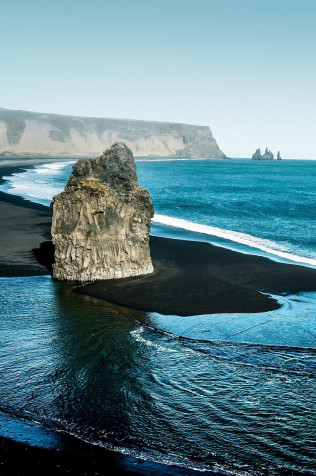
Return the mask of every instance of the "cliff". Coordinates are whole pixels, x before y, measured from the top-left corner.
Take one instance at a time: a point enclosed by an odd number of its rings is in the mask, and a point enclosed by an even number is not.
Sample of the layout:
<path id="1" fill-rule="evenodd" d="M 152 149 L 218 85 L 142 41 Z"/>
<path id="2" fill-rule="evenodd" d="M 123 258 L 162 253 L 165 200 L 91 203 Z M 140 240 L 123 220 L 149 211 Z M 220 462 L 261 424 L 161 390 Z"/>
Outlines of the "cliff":
<path id="1" fill-rule="evenodd" d="M 80 159 L 73 167 L 73 171 L 63 192 L 53 197 L 52 208 L 53 212 L 52 227 L 52 237 L 55 248 L 55 261 L 53 265 L 53 277 L 59 280 L 92 281 L 104 279 L 119 278 L 151 273 L 153 269 L 150 255 L 149 242 L 150 221 L 153 215 L 153 206 L 149 193 L 139 187 L 134 159 L 131 151 L 124 143 L 117 143 L 105 150 L 101 156 L 95 159 Z"/>
<path id="2" fill-rule="evenodd" d="M 209 127 L 173 123 L 118 119 L 90 118 L 0 109 L 0 156 L 53 157 L 95 157 L 114 142 L 123 141 L 131 149 L 135 156 L 179 156 L 201 158 L 227 158 L 219 148 Z"/>

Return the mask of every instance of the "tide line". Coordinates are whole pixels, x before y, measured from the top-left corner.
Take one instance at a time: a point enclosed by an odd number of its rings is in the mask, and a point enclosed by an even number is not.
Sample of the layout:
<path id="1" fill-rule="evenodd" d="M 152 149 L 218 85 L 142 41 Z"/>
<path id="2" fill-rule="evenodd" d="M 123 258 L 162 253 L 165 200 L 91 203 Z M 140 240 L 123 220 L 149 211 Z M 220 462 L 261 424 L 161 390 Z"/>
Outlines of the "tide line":
<path id="1" fill-rule="evenodd" d="M 186 220 L 165 215 L 155 214 L 152 221 L 155 223 L 164 225 L 206 235 L 213 236 L 227 240 L 260 250 L 268 254 L 277 256 L 284 259 L 294 262 L 316 266 L 316 259 L 297 255 L 290 253 L 283 247 L 272 241 L 256 237 L 248 234 L 197 223 Z"/>

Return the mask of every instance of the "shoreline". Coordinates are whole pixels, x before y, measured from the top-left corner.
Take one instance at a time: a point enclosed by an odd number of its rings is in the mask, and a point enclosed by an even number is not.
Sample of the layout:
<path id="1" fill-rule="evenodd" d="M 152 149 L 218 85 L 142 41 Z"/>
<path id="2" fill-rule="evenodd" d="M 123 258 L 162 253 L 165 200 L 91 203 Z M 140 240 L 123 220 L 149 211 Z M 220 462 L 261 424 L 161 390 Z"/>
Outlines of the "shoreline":
<path id="1" fill-rule="evenodd" d="M 66 435 L 67 445 L 62 447 L 46 447 L 36 446 L 0 436 L 1 469 L 5 476 L 14 476 L 26 474 L 24 470 L 28 470 L 32 473 L 39 474 L 67 475 L 72 474 L 76 476 L 102 476 L 106 474 L 123 476 L 128 474 L 132 475 L 173 476 L 195 476 L 201 473 L 206 476 L 224 476 L 228 474 L 233 475 L 232 471 L 226 472 L 196 469 L 192 469 L 188 467 L 156 462 L 133 457 L 79 440 L 77 438 Z"/>
<path id="2" fill-rule="evenodd" d="M 151 312 L 168 315 L 190 316 L 208 314 L 237 313 L 257 313 L 275 310 L 281 307 L 277 302 L 267 294 L 289 294 L 302 291 L 316 291 L 316 270 L 300 266 L 275 262 L 263 257 L 243 254 L 203 242 L 195 242 L 150 236 L 150 246 L 154 269 L 152 274 L 127 278 L 123 280 L 110 280 L 84 284 L 77 288 L 76 292 L 105 300 L 117 305 L 144 312 Z"/>
<path id="3" fill-rule="evenodd" d="M 262 257 L 243 254 L 203 242 L 194 242 L 151 236 L 151 248 L 155 269 L 154 274 L 119 280 L 112 280 L 82 285 L 78 284 L 76 292 L 103 299 L 122 306 L 148 312 L 159 312 L 163 314 L 193 315 L 226 312 L 262 312 L 280 308 L 278 303 L 260 291 L 283 294 L 291 291 L 316 290 L 316 270 L 297 265 L 278 263 Z M 0 437 L 1 457 L 6 474 L 20 474 L 27 468 L 34 468 L 34 460 L 42 473 L 54 468 L 54 474 L 103 474 L 109 470 L 114 474 L 190 475 L 197 474 L 196 470 L 140 460 L 74 439 L 72 451 L 63 446 L 53 449 L 43 448 Z M 45 246 L 50 240 L 51 212 L 49 208 L 26 200 L 18 196 L 0 192 L 0 276 L 16 276 L 49 275 L 47 268 L 51 259 L 51 248 Z M 0 184 L 4 175 L 9 175 L 35 166 L 29 162 L 3 164 L 0 160 Z M 216 475 L 211 470 L 203 474 Z M 47 157 L 43 159 L 40 163 L 48 163 Z M 33 251 L 38 250 L 36 259 Z"/>
<path id="4" fill-rule="evenodd" d="M 1 218 L 0 225 L 0 277 L 45 275 L 49 273 L 46 268 L 40 265 L 34 256 L 32 250 L 38 248 L 42 242 L 51 239 L 50 229 L 51 213 L 49 208 L 26 200 L 19 196 L 0 191 L 0 214 Z M 0 184 L 4 183 L 3 176 L 7 176 L 27 170 L 37 164 L 29 163 L 25 161 L 17 165 L 10 163 L 3 164 L 0 160 Z"/>
<path id="5" fill-rule="evenodd" d="M 206 242 L 216 247 L 224 248 L 239 253 L 267 258 L 273 261 L 316 269 L 316 260 L 309 256 L 308 251 L 306 256 L 296 255 L 294 250 L 285 250 L 277 246 L 273 248 L 273 242 L 270 249 L 269 240 L 262 239 L 258 237 L 228 229 L 194 222 L 178 217 L 163 215 L 156 213 L 152 220 L 151 229 L 151 236 L 155 236 L 197 242 Z M 58 167 L 60 163 L 67 167 L 76 161 L 73 157 L 65 161 L 62 159 L 54 158 L 50 160 L 44 158 L 36 160 L 29 159 L 22 162 L 12 161 L 0 161 L 0 170 L 1 168 L 1 163 L 8 167 L 14 168 L 15 165 L 19 166 L 20 171 L 27 171 L 32 169 L 29 179 L 38 176 L 34 171 L 40 163 L 48 169 Z M 20 197 L 27 201 L 40 204 L 49 207 L 50 201 L 44 190 L 44 196 L 39 196 L 32 198 L 32 192 L 29 181 L 28 191 L 23 191 L 23 179 L 21 183 L 19 177 L 16 182 L 13 178 L 11 182 L 11 186 L 19 188 L 22 183 L 22 188 Z M 7 190 L 9 186 L 5 185 L 2 192 L 12 194 Z M 208 159 L 184 159 L 191 161 L 199 160 L 202 161 L 208 161 Z M 143 161 L 152 161 L 145 157 Z M 25 175 L 12 173 L 14 175 Z"/>
<path id="6" fill-rule="evenodd" d="M 154 270 L 152 274 L 117 280 L 110 280 L 91 283 L 79 283 L 76 292 L 109 301 L 114 304 L 146 312 L 157 312 L 163 314 L 190 315 L 222 313 L 252 313 L 269 311 L 277 309 L 281 306 L 267 294 L 283 294 L 302 291 L 316 291 L 316 270 L 296 264 L 281 263 L 264 257 L 243 253 L 200 241 L 190 241 L 172 238 L 150 236 L 150 244 Z M 50 240 L 51 212 L 50 208 L 24 199 L 16 195 L 0 192 L 0 261 L 0 276 L 5 277 L 14 276 L 47 275 L 53 260 L 53 248 Z M 31 168 L 36 164 L 25 161 L 17 166 L 13 160 L 5 165 L 0 163 L 0 183 L 4 182 L 2 177 Z M 47 163 L 47 158 L 43 158 L 41 163 Z"/>

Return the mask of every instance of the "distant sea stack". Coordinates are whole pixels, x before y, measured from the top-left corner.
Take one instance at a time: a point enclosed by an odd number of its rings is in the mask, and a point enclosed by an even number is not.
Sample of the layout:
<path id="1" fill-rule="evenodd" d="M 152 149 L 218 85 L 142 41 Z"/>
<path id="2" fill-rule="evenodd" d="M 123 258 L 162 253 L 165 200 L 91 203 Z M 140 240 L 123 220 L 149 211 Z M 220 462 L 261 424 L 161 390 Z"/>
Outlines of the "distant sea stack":
<path id="1" fill-rule="evenodd" d="M 199 158 L 226 158 L 225 154 L 220 150 L 214 137 L 209 127 L 175 123 L 120 119 L 111 119 L 80 117 L 0 109 L 0 156 L 5 157 L 95 157 L 101 153 L 105 148 L 118 141 L 123 141 L 132 151 L 135 156 L 175 156 Z"/>
<path id="2" fill-rule="evenodd" d="M 274 155 L 267 147 L 263 155 L 261 153 L 261 148 L 257 149 L 256 150 L 252 157 L 252 160 L 274 160 Z M 280 160 L 281 160 L 280 152 L 278 151 L 277 159 Z"/>
<path id="3" fill-rule="evenodd" d="M 273 160 L 274 158 L 274 156 L 272 152 L 267 148 L 266 147 L 265 152 L 262 157 L 262 160 Z"/>
<path id="4" fill-rule="evenodd" d="M 131 150 L 124 143 L 115 143 L 96 159 L 80 159 L 76 163 L 64 191 L 54 197 L 51 206 L 53 211 L 52 230 L 52 237 L 55 248 L 55 261 L 53 267 L 53 277 L 59 280 L 90 281 L 133 276 L 151 273 L 153 269 L 149 246 L 150 221 L 153 216 L 153 207 L 151 197 L 147 191 L 139 187 L 135 163 Z"/>
<path id="5" fill-rule="evenodd" d="M 252 160 L 262 160 L 262 158 L 261 149 L 259 148 L 260 149 L 256 149 L 256 150 L 252 157 Z"/>

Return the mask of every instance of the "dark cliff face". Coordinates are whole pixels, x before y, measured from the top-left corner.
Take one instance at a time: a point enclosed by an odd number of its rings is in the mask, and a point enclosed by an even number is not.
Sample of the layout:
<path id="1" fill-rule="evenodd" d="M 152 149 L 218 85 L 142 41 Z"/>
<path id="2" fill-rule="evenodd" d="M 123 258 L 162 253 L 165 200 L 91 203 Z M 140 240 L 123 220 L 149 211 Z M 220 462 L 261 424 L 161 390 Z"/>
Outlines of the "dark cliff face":
<path id="1" fill-rule="evenodd" d="M 100 154 L 105 148 L 118 141 L 123 141 L 132 151 L 135 156 L 180 156 L 202 158 L 226 158 L 225 154 L 220 150 L 209 127 L 175 123 L 136 120 L 81 117 L 8 110 L 0 108 L 0 156 L 15 156 L 34 157 L 38 156 L 65 157 L 94 157 Z"/>
<path id="2" fill-rule="evenodd" d="M 55 247 L 55 262 L 53 266 L 53 278 L 61 280 L 90 281 L 126 277 L 151 273 L 153 268 L 150 255 L 149 242 L 150 221 L 153 215 L 153 207 L 149 192 L 139 187 L 133 155 L 129 148 L 124 144 L 116 143 L 96 159 L 80 159 L 75 165 L 64 192 L 53 197 L 52 208 L 53 212 L 52 229 L 52 236 Z"/>

